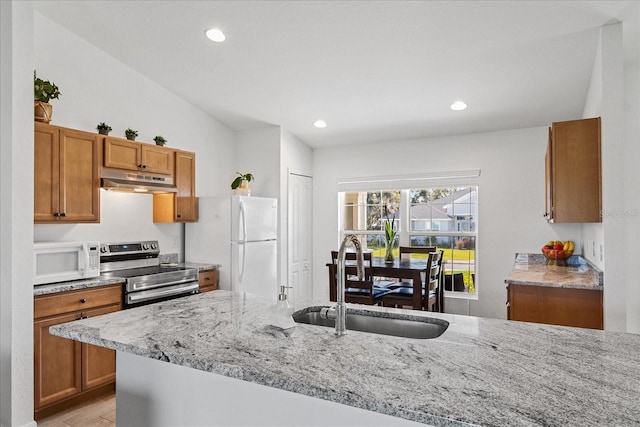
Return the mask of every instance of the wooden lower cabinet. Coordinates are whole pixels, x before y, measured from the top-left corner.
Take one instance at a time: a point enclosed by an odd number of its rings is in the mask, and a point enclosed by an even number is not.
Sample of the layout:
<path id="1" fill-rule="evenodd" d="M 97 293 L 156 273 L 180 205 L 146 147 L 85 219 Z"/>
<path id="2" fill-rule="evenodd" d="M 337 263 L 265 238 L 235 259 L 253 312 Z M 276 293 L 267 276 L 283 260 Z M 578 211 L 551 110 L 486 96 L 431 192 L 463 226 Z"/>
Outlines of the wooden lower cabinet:
<path id="1" fill-rule="evenodd" d="M 34 297 L 34 418 L 38 420 L 57 412 L 92 396 L 92 392 L 107 388 L 113 389 L 115 381 L 115 351 L 92 345 L 54 336 L 49 333 L 50 326 L 77 320 L 81 318 L 97 316 L 120 310 L 122 305 L 121 285 L 117 285 L 78 291 Z M 80 310 L 74 307 L 79 304 L 88 306 L 86 310 Z M 71 307 L 72 311 L 61 313 L 66 307 Z"/>
<path id="2" fill-rule="evenodd" d="M 510 284 L 507 288 L 508 292 L 507 312 L 509 320 L 515 320 L 556 325 L 569 326 L 598 329 L 603 329 L 603 290 L 578 289 L 537 286 L 515 285 Z"/>
<path id="3" fill-rule="evenodd" d="M 213 269 L 215 270 L 201 271 L 199 274 L 199 292 L 207 292 L 219 289 L 218 288 L 218 269 Z"/>

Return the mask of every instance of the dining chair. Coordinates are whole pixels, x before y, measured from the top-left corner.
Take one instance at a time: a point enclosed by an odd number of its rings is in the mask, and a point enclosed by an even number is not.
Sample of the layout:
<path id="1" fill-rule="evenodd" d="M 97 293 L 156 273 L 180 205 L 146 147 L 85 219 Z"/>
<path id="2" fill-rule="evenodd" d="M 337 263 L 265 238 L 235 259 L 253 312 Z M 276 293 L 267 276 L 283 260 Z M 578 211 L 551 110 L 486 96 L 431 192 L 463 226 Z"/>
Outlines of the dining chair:
<path id="1" fill-rule="evenodd" d="M 396 283 L 390 279 L 386 279 L 378 277 L 371 277 L 374 287 L 382 289 L 387 290 Z M 371 267 L 372 257 L 372 252 L 363 252 L 363 258 L 365 270 L 367 267 Z M 346 252 L 345 255 L 347 261 L 356 261 L 356 252 Z M 332 263 L 337 264 L 338 251 L 333 250 L 335 251 L 331 251 Z M 346 267 L 346 270 L 348 274 L 347 278 L 350 278 L 350 276 L 355 275 L 355 268 Z"/>
<path id="2" fill-rule="evenodd" d="M 403 246 L 399 246 L 399 257 L 400 261 L 408 261 L 411 259 L 411 255 L 416 254 L 427 255 L 432 252 L 434 252 L 438 249 L 435 247 L 421 247 Z M 392 289 L 402 287 L 413 287 L 412 281 L 405 281 L 401 280 L 388 286 Z M 426 277 L 426 273 L 421 273 L 422 282 L 424 284 Z"/>
<path id="3" fill-rule="evenodd" d="M 372 305 L 378 304 L 383 296 L 391 290 L 382 288 L 377 288 L 371 278 L 371 272 L 370 268 L 365 268 L 365 276 L 364 280 L 359 280 L 355 275 L 355 267 L 348 266 L 346 269 L 347 276 L 345 279 L 345 302 L 352 303 L 356 303 Z M 330 297 L 330 301 L 337 301 L 337 264 L 332 263 L 327 265 L 329 269 Z"/>
<path id="4" fill-rule="evenodd" d="M 422 284 L 420 296 L 422 300 L 421 309 L 429 311 L 437 311 L 441 312 L 443 308 L 441 278 L 441 271 L 443 250 L 430 252 L 427 259 L 427 270 L 425 275 L 426 279 Z M 413 283 L 409 286 L 402 286 L 391 290 L 380 298 L 383 306 L 402 307 L 406 305 L 413 305 L 414 297 L 414 290 Z"/>

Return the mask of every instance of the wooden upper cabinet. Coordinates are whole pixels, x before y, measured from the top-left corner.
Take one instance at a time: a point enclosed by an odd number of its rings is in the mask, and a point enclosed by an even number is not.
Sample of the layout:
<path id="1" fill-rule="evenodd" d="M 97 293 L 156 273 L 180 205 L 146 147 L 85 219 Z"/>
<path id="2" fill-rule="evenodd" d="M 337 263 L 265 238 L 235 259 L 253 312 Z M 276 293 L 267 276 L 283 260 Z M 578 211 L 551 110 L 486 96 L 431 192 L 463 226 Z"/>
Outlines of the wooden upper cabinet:
<path id="1" fill-rule="evenodd" d="M 154 206 L 153 220 L 157 223 L 178 222 L 194 222 L 198 220 L 198 204 L 195 195 L 195 153 L 179 150 L 175 150 L 175 184 L 177 188 L 177 194 L 155 194 L 153 202 Z"/>
<path id="2" fill-rule="evenodd" d="M 42 123 L 35 123 L 34 146 L 34 223 L 67 222 L 100 222 L 99 182 L 99 159 L 100 153 L 98 135 L 80 131 L 53 126 Z"/>
<path id="3" fill-rule="evenodd" d="M 558 223 L 578 223 L 601 222 L 602 197 L 601 192 L 601 122 L 600 117 L 596 118 L 553 123 L 549 130 L 549 139 L 545 162 L 545 182 L 546 191 L 545 216 L 549 222 Z"/>
<path id="4" fill-rule="evenodd" d="M 123 139 L 111 137 L 105 137 L 104 142 L 104 166 L 110 168 L 138 171 L 145 171 L 170 175 L 174 173 L 175 150 L 155 145 L 135 142 Z"/>

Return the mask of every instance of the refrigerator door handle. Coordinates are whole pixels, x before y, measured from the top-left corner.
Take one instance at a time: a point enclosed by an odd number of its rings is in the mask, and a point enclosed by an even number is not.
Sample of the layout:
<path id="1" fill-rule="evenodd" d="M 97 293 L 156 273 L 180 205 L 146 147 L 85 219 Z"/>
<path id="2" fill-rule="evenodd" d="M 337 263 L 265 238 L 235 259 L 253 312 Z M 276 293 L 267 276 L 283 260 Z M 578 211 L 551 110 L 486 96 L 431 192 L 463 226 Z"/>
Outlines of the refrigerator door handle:
<path id="1" fill-rule="evenodd" d="M 241 255 L 242 259 L 240 268 L 239 277 L 239 284 L 243 284 L 243 278 L 245 270 L 245 265 L 246 255 L 245 250 L 246 252 L 246 246 L 245 244 L 241 244 L 242 248 Z"/>
<path id="2" fill-rule="evenodd" d="M 241 200 L 239 203 L 239 220 L 242 234 L 240 235 L 238 240 L 241 241 L 245 241 L 246 237 L 247 230 L 246 229 L 246 222 L 245 215 L 246 215 L 244 203 Z"/>

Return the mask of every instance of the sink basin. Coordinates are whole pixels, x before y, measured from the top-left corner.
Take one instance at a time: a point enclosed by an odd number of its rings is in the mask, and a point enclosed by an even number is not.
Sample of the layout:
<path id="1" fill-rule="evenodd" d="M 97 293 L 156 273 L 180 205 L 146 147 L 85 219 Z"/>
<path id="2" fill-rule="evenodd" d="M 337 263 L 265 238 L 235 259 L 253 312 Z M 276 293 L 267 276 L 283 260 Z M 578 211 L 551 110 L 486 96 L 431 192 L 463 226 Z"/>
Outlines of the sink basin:
<path id="1" fill-rule="evenodd" d="M 349 330 L 408 338 L 421 339 L 430 339 L 439 337 L 445 332 L 449 325 L 448 321 L 430 317 L 399 315 L 372 311 L 347 309 L 346 318 L 346 328 Z M 335 320 L 321 317 L 321 311 L 324 307 L 308 307 L 292 314 L 295 322 L 300 323 L 335 328 Z"/>

